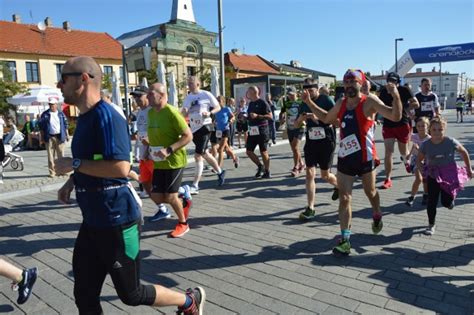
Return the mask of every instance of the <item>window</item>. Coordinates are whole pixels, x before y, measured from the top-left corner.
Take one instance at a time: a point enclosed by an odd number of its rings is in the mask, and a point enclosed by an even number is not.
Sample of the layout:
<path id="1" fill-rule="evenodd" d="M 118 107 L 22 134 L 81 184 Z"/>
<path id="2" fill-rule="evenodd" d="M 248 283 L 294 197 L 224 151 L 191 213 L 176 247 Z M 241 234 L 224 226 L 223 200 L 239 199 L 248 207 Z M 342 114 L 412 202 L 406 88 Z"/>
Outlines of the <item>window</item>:
<path id="1" fill-rule="evenodd" d="M 56 70 L 57 78 L 57 82 L 60 82 L 62 77 L 61 76 L 62 71 L 64 64 L 56 64 Z"/>
<path id="2" fill-rule="evenodd" d="M 450 95 L 451 98 L 455 97 L 455 93 L 453 91 Z"/>
<path id="3" fill-rule="evenodd" d="M 27 82 L 39 82 L 38 67 L 38 63 L 36 62 L 26 62 L 26 66 Z"/>
<path id="4" fill-rule="evenodd" d="M 14 61 L 4 61 L 5 67 L 6 68 L 2 68 L 2 70 L 3 78 L 4 78 L 9 81 L 10 80 L 13 82 L 17 82 L 16 62 Z"/>
<path id="5" fill-rule="evenodd" d="M 124 84 L 123 75 L 123 70 L 124 72 L 123 66 L 120 66 L 119 69 L 119 73 L 120 83 L 123 84 Z"/>
<path id="6" fill-rule="evenodd" d="M 446 90 L 449 90 L 450 86 L 449 82 L 448 84 L 447 82 L 444 86 L 445 91 Z"/>
<path id="7" fill-rule="evenodd" d="M 191 53 L 197 53 L 196 47 L 195 47 L 192 45 L 187 45 L 186 50 L 186 52 Z"/>
<path id="8" fill-rule="evenodd" d="M 193 76 L 197 75 L 196 74 L 196 67 L 190 66 L 188 66 L 187 69 L 187 75 L 188 77 Z"/>
<path id="9" fill-rule="evenodd" d="M 436 84 L 432 84 L 432 90 L 434 93 L 437 89 L 437 85 Z"/>
<path id="10" fill-rule="evenodd" d="M 103 67 L 104 69 L 104 75 L 106 75 L 110 77 L 111 78 L 113 74 L 113 67 L 111 66 L 105 66 Z"/>

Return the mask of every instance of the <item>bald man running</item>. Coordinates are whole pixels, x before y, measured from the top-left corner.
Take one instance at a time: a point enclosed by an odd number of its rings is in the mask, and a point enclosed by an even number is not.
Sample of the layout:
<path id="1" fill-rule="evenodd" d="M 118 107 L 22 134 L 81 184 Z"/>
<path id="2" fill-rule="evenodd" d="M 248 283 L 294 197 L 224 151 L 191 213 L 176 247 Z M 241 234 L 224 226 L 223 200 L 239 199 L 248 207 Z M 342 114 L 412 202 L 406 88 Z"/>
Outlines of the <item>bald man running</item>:
<path id="1" fill-rule="evenodd" d="M 392 83 L 387 83 L 386 88 L 393 98 L 392 107 L 387 107 L 377 96 L 361 94 L 361 88 L 366 80 L 365 74 L 359 70 L 348 70 L 344 76 L 343 81 L 345 92 L 345 97 L 339 100 L 333 108 L 328 111 L 324 110 L 311 100 L 309 92 L 305 90 L 303 94 L 303 100 L 321 121 L 328 124 L 335 124 L 338 120 L 340 124 L 340 145 L 338 153 L 337 180 L 339 191 L 339 215 L 341 234 L 341 239 L 333 251 L 335 255 L 349 255 L 351 247 L 349 242 L 352 213 L 351 203 L 352 197 L 352 189 L 356 176 L 361 176 L 364 190 L 372 206 L 373 212 L 372 230 L 374 234 L 379 233 L 383 227 L 379 195 L 375 187 L 375 169 L 379 164 L 375 148 L 374 129 L 375 116 L 377 112 L 384 117 L 397 122 L 401 117 L 402 106 L 396 85 Z"/>
<path id="2" fill-rule="evenodd" d="M 61 79 L 58 85 L 63 94 L 65 102 L 77 106 L 80 112 L 72 144 L 72 158 L 67 157 L 58 160 L 55 168 L 59 175 L 74 171 L 70 178 L 58 192 L 58 199 L 64 203 L 69 203 L 71 192 L 75 188 L 77 201 L 82 213 L 83 219 L 76 241 L 73 254 L 74 292 L 75 301 L 80 314 L 103 314 L 100 302 L 100 294 L 106 275 L 110 275 L 118 295 L 125 304 L 134 306 L 141 305 L 164 306 L 177 305 L 179 311 L 185 314 L 201 314 L 206 295 L 202 288 L 188 289 L 185 294 L 176 292 L 159 285 L 144 285 L 139 282 L 140 213 L 137 201 L 127 183 L 127 176 L 130 170 L 130 159 L 131 145 L 126 123 L 118 112 L 100 98 L 100 90 L 102 75 L 99 65 L 91 57 L 76 57 L 68 60 L 62 70 Z"/>

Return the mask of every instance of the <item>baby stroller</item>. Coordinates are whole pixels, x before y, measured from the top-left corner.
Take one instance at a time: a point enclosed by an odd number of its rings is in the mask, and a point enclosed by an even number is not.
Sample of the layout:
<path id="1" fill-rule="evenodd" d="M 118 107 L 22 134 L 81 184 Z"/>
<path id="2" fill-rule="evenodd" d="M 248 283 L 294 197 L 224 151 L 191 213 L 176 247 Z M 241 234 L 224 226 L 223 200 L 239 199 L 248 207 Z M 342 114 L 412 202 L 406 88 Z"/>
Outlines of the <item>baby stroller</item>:
<path id="1" fill-rule="evenodd" d="M 24 168 L 24 161 L 23 157 L 13 152 L 20 144 L 24 138 L 23 134 L 16 129 L 10 136 L 10 134 L 5 137 L 4 142 L 5 157 L 2 162 L 2 167 L 4 168 L 9 165 L 10 165 L 12 169 L 22 171 Z"/>

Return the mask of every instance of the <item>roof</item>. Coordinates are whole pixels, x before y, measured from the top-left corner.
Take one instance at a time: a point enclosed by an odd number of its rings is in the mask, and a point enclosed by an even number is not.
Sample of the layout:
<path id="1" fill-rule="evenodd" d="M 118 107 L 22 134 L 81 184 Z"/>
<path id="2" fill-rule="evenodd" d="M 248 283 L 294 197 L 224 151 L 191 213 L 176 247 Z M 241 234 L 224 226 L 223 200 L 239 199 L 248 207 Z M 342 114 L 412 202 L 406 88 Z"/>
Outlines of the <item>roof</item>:
<path id="1" fill-rule="evenodd" d="M 0 52 L 7 52 L 26 53 L 68 57 L 75 56 L 88 56 L 97 58 L 122 60 L 122 51 L 120 43 L 107 33 L 103 33 L 75 30 L 66 31 L 62 28 L 48 27 L 45 31 L 41 32 L 36 25 L 30 24 L 21 24 L 13 22 L 4 21 L 0 21 Z"/>
<path id="2" fill-rule="evenodd" d="M 301 68 L 294 67 L 290 65 L 286 64 L 278 63 L 274 63 L 283 71 L 297 73 L 299 73 L 307 75 L 311 75 L 312 73 L 312 71 L 306 71 Z"/>
<path id="3" fill-rule="evenodd" d="M 421 72 L 407 73 L 404 77 L 404 78 L 408 78 L 427 77 L 438 77 L 440 76 L 440 72 L 438 71 L 430 71 L 428 72 Z M 371 76 L 370 78 L 373 80 L 384 80 L 386 79 L 386 75 L 378 75 L 376 76 Z M 456 73 L 441 73 L 442 76 L 453 75 L 459 75 Z"/>
<path id="4" fill-rule="evenodd" d="M 225 54 L 225 64 L 228 66 L 232 66 L 235 70 L 254 72 L 268 74 L 279 74 L 279 71 L 270 65 L 270 62 L 258 55 L 235 54 L 235 53 L 230 52 Z"/>
<path id="5" fill-rule="evenodd" d="M 287 69 L 289 69 L 286 71 L 291 71 L 296 72 L 298 71 L 302 73 L 307 73 L 314 74 L 317 76 L 336 77 L 335 75 L 319 71 L 303 67 L 295 67 L 288 64 L 279 64 L 277 65 L 283 66 Z"/>
<path id="6" fill-rule="evenodd" d="M 162 37 L 160 29 L 161 24 L 148 27 L 122 34 L 117 39 L 120 43 L 124 45 L 127 49 L 145 46 L 147 43 L 151 48 L 151 40 L 153 39 Z"/>

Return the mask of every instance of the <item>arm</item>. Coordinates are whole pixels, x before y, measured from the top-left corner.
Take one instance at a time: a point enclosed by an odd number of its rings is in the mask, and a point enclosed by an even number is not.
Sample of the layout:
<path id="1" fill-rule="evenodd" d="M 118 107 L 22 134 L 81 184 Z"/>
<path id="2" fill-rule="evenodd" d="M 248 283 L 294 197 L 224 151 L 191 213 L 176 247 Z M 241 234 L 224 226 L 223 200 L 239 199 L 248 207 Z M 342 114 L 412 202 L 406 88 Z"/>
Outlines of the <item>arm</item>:
<path id="1" fill-rule="evenodd" d="M 469 178 L 472 178 L 472 168 L 470 159 L 468 151 L 466 150 L 464 146 L 460 145 L 455 149 L 458 151 L 462 158 L 465 164 Z"/>
<path id="2" fill-rule="evenodd" d="M 438 96 L 435 93 L 434 110 L 434 117 L 439 117 L 440 115 L 440 105 Z"/>
<path id="3" fill-rule="evenodd" d="M 408 100 L 409 103 L 408 110 L 414 110 L 419 108 L 420 106 L 419 102 L 418 101 L 415 97 L 413 97 Z"/>
<path id="4" fill-rule="evenodd" d="M 311 99 L 308 91 L 304 90 L 303 93 L 303 100 L 308 106 L 315 115 L 323 122 L 327 124 L 335 124 L 337 120 L 337 116 L 342 104 L 342 99 L 339 99 L 335 106 L 328 112 L 316 105 Z"/>
<path id="5" fill-rule="evenodd" d="M 416 165 L 417 169 L 421 171 L 422 169 L 422 162 L 425 158 L 425 156 L 420 150 L 417 156 Z"/>
<path id="6" fill-rule="evenodd" d="M 367 102 L 371 108 L 371 112 L 376 112 L 380 113 L 383 117 L 395 122 L 399 121 L 402 117 L 402 112 L 403 108 L 401 103 L 400 96 L 396 87 L 393 83 L 388 83 L 386 86 L 387 90 L 391 95 L 393 99 L 392 103 L 392 107 L 386 106 L 377 96 L 373 95 L 369 95 Z"/>
<path id="7" fill-rule="evenodd" d="M 169 146 L 172 150 L 174 152 L 180 149 L 185 146 L 192 141 L 193 137 L 192 133 L 190 128 L 188 127 L 183 133 L 178 141 Z"/>

